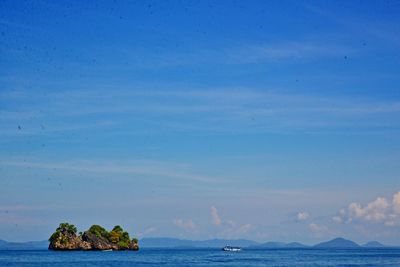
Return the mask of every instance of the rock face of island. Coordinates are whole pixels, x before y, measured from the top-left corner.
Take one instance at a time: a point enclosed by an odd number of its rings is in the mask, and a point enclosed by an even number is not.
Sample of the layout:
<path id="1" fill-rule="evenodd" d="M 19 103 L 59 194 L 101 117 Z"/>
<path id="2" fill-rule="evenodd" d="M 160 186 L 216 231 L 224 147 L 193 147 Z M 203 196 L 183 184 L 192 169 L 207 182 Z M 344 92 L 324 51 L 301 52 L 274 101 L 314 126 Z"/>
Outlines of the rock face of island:
<path id="1" fill-rule="evenodd" d="M 77 234 L 77 229 L 74 225 L 67 223 L 61 223 L 59 226 L 49 239 L 50 242 L 49 247 L 50 250 L 139 250 L 138 241 L 136 238 L 130 239 L 129 233 L 123 230 L 120 226 L 116 226 L 109 232 L 104 228 L 98 225 L 93 225 L 85 232 Z"/>

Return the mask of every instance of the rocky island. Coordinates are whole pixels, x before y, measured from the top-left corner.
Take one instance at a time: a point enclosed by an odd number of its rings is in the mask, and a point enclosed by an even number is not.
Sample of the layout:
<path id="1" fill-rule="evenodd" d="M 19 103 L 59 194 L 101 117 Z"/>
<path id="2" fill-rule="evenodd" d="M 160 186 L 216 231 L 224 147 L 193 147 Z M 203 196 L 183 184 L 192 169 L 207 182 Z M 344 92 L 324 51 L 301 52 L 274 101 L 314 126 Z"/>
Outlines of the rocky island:
<path id="1" fill-rule="evenodd" d="M 138 241 L 136 238 L 130 239 L 128 232 L 124 231 L 121 227 L 117 225 L 110 231 L 108 231 L 100 225 L 93 225 L 86 231 L 77 233 L 77 229 L 73 224 L 65 223 L 61 223 L 59 226 L 49 239 L 50 243 L 49 246 L 49 250 L 139 250 Z"/>

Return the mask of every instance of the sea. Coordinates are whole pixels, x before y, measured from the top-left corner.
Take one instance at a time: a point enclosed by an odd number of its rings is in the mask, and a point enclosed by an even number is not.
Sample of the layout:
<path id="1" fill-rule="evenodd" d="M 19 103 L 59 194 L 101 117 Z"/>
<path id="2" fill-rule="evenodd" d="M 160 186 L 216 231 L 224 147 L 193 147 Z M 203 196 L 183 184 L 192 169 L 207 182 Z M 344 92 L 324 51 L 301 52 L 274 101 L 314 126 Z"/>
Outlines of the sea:
<path id="1" fill-rule="evenodd" d="M 149 249 L 144 248 L 137 252 L 129 251 L 111 251 L 107 252 L 95 251 L 90 251 L 86 252 L 80 251 L 59 252 L 43 250 L 29 251 L 0 251 L 0 267 L 14 267 L 18 266 L 31 267 L 61 266 L 64 267 L 86 267 L 103 266 L 107 267 L 140 266 L 207 266 L 211 267 L 216 266 L 400 266 L 400 248 L 384 248 L 374 249 L 370 248 L 354 249 L 281 249 L 245 250 L 238 252 L 225 252 L 218 249 Z"/>

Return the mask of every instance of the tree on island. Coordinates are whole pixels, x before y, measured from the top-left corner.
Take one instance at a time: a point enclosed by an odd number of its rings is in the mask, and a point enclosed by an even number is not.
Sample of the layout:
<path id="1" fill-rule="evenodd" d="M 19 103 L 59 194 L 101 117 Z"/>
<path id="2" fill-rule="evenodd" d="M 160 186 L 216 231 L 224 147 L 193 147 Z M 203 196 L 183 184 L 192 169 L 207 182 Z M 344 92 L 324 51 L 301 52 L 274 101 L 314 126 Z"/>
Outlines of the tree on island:
<path id="1" fill-rule="evenodd" d="M 113 229 L 109 234 L 108 240 L 111 242 L 118 244 L 118 246 L 122 247 L 123 248 L 129 248 L 131 241 L 129 235 L 129 233 L 124 231 L 119 225 L 118 225 L 113 228 Z"/>
<path id="2" fill-rule="evenodd" d="M 85 232 L 80 232 L 78 236 L 76 235 L 77 229 L 74 225 L 67 223 L 61 223 L 59 226 L 49 239 L 50 242 L 49 249 L 58 250 L 106 250 L 110 249 L 115 250 L 139 250 L 137 238 L 130 239 L 128 232 L 124 231 L 122 227 L 118 225 L 116 226 L 109 232 L 103 227 L 99 225 L 93 225 Z"/>
<path id="3" fill-rule="evenodd" d="M 103 237 L 107 239 L 109 238 L 109 234 L 107 230 L 101 226 L 99 225 L 92 225 L 89 229 L 88 231 L 93 234 L 100 238 Z"/>
<path id="4" fill-rule="evenodd" d="M 65 223 L 60 223 L 59 227 L 56 230 L 51 236 L 49 239 L 50 242 L 54 242 L 58 239 L 60 239 L 61 244 L 65 244 L 68 243 L 70 238 L 68 237 L 71 236 L 76 235 L 77 229 L 73 224 Z"/>

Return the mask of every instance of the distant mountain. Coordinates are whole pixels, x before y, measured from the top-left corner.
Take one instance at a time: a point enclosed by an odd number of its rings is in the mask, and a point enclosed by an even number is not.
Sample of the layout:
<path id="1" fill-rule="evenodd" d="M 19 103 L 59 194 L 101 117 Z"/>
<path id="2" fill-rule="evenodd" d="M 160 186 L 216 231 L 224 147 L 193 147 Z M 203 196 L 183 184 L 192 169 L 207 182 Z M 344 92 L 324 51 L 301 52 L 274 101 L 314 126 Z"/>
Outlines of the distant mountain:
<path id="1" fill-rule="evenodd" d="M 193 240 L 170 238 L 144 238 L 139 241 L 140 246 L 143 248 L 221 248 L 227 245 L 253 249 L 281 248 L 305 248 L 309 246 L 296 242 L 287 243 L 281 242 L 272 242 L 260 243 L 253 241 L 245 239 L 236 239 L 232 240 L 228 239 L 214 239 L 198 241 Z"/>
<path id="2" fill-rule="evenodd" d="M 285 246 L 287 244 L 283 242 L 265 242 L 265 243 L 254 245 L 256 246 L 252 246 L 252 248 L 281 248 Z"/>
<path id="3" fill-rule="evenodd" d="M 286 247 L 289 248 L 303 248 L 310 247 L 306 245 L 298 242 L 290 242 L 292 243 L 288 243 L 284 246 Z"/>
<path id="4" fill-rule="evenodd" d="M 314 247 L 317 248 L 355 248 L 360 247 L 357 243 L 353 242 L 353 241 L 342 238 L 336 238 L 329 241 L 320 243 L 315 245 Z"/>
<path id="5" fill-rule="evenodd" d="M 139 243 L 142 248 L 148 247 L 155 248 L 159 247 L 160 248 L 181 247 L 192 247 L 193 245 L 193 241 L 173 238 L 144 238 L 140 240 L 139 239 Z"/>
<path id="6" fill-rule="evenodd" d="M 282 242 L 272 242 L 260 243 L 245 239 L 237 239 L 233 240 L 227 239 L 217 239 L 203 240 L 199 241 L 173 238 L 142 238 L 139 242 L 141 248 L 221 248 L 227 245 L 236 246 L 253 249 L 284 248 L 306 248 L 310 246 L 297 242 L 286 243 Z M 343 238 L 336 238 L 329 241 L 317 244 L 312 248 L 356 248 L 360 247 L 371 248 L 382 248 L 386 246 L 376 241 L 371 241 L 366 243 L 361 246 L 354 242 Z M 9 242 L 4 240 L 0 240 L 0 250 L 37 250 L 48 249 L 49 242 L 47 240 L 43 241 L 19 242 Z"/>
<path id="7" fill-rule="evenodd" d="M 258 242 L 253 241 L 245 239 L 231 239 L 233 240 L 227 239 L 210 239 L 212 240 L 197 241 L 193 241 L 199 244 L 199 247 L 222 247 L 228 245 L 232 246 L 247 247 L 259 244 Z"/>
<path id="8" fill-rule="evenodd" d="M 50 243 L 46 240 L 44 241 L 40 241 L 20 242 L 10 242 L 2 240 L 0 240 L 0 250 L 38 250 L 47 249 L 49 244 Z"/>
<path id="9" fill-rule="evenodd" d="M 377 241 L 370 241 L 362 245 L 362 247 L 371 248 L 380 248 L 387 247 L 381 243 Z"/>
<path id="10" fill-rule="evenodd" d="M 281 242 L 275 242 L 271 241 L 273 242 L 267 242 L 260 245 L 260 246 L 268 248 L 269 247 L 281 247 L 285 246 L 285 243 Z"/>
<path id="11" fill-rule="evenodd" d="M 229 239 L 215 239 L 198 241 L 182 239 L 170 238 L 144 238 L 139 241 L 140 247 L 144 248 L 148 247 L 149 248 L 177 248 L 181 247 L 194 248 L 219 247 L 217 248 L 223 247 L 227 245 L 234 246 L 247 247 L 256 245 L 260 243 L 254 241 L 243 239 L 227 240 Z"/>
<path id="12" fill-rule="evenodd" d="M 254 246 L 250 246 L 250 248 L 256 249 L 269 248 L 302 248 L 307 247 L 309 246 L 296 242 L 287 243 L 281 242 L 267 242 L 265 243 L 259 244 Z"/>

